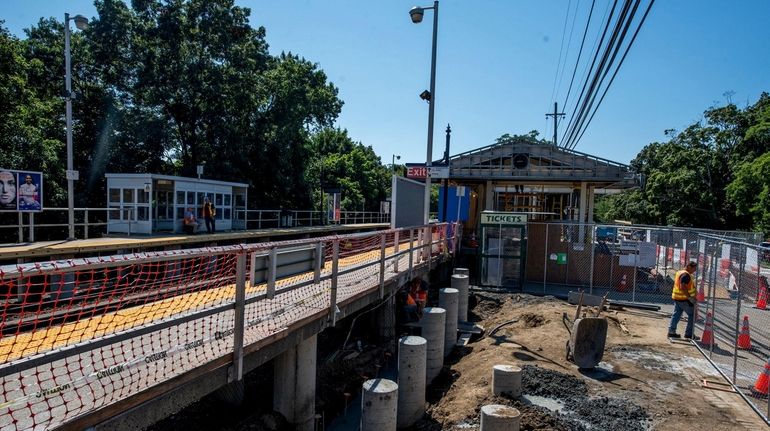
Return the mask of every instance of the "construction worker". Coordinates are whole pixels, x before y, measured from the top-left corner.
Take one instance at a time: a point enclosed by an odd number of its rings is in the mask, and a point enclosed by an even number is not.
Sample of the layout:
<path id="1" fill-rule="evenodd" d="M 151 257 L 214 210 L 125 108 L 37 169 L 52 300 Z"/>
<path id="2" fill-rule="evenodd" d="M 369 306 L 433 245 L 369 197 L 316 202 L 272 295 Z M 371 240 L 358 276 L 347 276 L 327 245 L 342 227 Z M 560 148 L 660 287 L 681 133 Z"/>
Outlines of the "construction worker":
<path id="1" fill-rule="evenodd" d="M 668 338 L 680 338 L 680 336 L 676 331 L 678 324 L 683 312 L 687 314 L 688 320 L 684 336 L 685 339 L 698 339 L 698 337 L 693 335 L 695 306 L 697 302 L 696 298 L 697 292 L 693 275 L 697 268 L 697 263 L 691 260 L 683 270 L 678 271 L 675 275 L 674 280 L 674 285 L 672 291 L 672 298 L 675 302 L 674 309 L 668 331 Z"/>

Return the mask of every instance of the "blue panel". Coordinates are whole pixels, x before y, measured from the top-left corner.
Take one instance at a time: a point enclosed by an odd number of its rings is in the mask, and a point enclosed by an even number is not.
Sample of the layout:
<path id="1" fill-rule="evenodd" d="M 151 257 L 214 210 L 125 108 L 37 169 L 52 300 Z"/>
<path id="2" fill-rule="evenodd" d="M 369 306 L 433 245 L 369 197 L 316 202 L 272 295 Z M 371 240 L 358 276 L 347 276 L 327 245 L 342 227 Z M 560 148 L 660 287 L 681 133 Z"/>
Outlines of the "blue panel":
<path id="1" fill-rule="evenodd" d="M 461 197 L 456 196 L 457 187 L 453 186 L 448 187 L 447 213 L 448 217 L 445 221 L 452 222 L 457 220 L 458 212 L 458 201 L 460 208 L 459 217 L 460 221 L 467 221 L 468 217 L 470 200 L 470 190 L 467 186 L 465 189 L 465 196 Z M 444 219 L 443 215 L 444 188 L 440 186 L 439 191 L 439 220 L 443 221 Z"/>

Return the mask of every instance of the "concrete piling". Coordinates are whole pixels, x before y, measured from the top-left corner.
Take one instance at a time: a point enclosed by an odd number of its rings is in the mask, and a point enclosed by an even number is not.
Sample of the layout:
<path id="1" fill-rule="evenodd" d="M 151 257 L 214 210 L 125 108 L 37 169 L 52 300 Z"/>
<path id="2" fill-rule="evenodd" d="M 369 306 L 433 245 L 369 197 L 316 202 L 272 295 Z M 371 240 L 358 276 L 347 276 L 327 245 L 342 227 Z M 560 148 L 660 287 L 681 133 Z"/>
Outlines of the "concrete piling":
<path id="1" fill-rule="evenodd" d="M 362 411 L 360 427 L 360 431 L 396 431 L 398 396 L 398 385 L 391 380 L 385 379 L 371 379 L 364 382 L 362 390 Z"/>
<path id="2" fill-rule="evenodd" d="M 316 375 L 317 335 L 313 335 L 295 346 L 288 349 L 273 360 L 274 366 L 274 409 L 284 415 L 297 431 L 314 431 Z"/>
<path id="3" fill-rule="evenodd" d="M 521 397 L 522 392 L 522 370 L 520 367 L 513 365 L 496 365 L 493 367 L 492 386 L 492 391 L 494 395 L 499 395 L 505 392 L 509 393 L 515 398 Z"/>
<path id="4" fill-rule="evenodd" d="M 399 341 L 398 374 L 398 397 L 397 424 L 398 428 L 404 428 L 412 426 L 415 422 L 421 418 L 425 410 L 426 357 L 427 351 L 427 342 L 424 337 L 412 336 L 404 336 Z"/>
<path id="5" fill-rule="evenodd" d="M 468 322 L 468 306 L 469 284 L 469 280 L 468 275 L 458 274 L 454 274 L 451 278 L 451 288 L 457 289 L 459 293 L 458 300 L 458 320 L 461 322 Z"/>
<path id="6" fill-rule="evenodd" d="M 519 431 L 520 427 L 520 411 L 514 408 L 508 406 L 492 404 L 481 407 L 480 431 Z"/>
<path id="7" fill-rule="evenodd" d="M 469 269 L 467 268 L 454 268 L 453 270 L 453 274 L 457 274 L 469 276 Z"/>
<path id="8" fill-rule="evenodd" d="M 439 290 L 439 307 L 446 310 L 444 357 L 448 356 L 451 352 L 455 345 L 457 340 L 458 317 L 458 308 L 459 290 L 452 288 L 445 288 Z"/>
<path id="9" fill-rule="evenodd" d="M 443 363 L 444 339 L 446 312 L 443 308 L 435 307 L 426 307 L 423 311 L 423 316 L 421 320 L 422 334 L 427 343 L 426 368 L 426 382 L 429 384 L 440 372 Z"/>

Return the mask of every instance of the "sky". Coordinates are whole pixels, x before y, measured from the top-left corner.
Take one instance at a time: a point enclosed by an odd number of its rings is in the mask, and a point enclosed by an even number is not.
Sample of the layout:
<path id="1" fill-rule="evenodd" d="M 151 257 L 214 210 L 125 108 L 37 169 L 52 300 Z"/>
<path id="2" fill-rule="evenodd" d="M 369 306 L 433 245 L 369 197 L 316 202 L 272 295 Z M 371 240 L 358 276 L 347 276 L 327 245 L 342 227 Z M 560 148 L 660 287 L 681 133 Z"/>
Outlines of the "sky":
<path id="1" fill-rule="evenodd" d="M 770 0 L 657 0 L 610 90 L 576 150 L 626 164 L 647 144 L 665 140 L 665 129 L 681 130 L 703 118 L 703 110 L 731 101 L 741 107 L 754 103 L 763 91 L 770 91 L 770 25 Z M 502 133 L 523 134 L 535 129 L 550 140 L 553 130 L 544 113 L 553 111 L 553 100 L 563 103 L 592 0 L 441 0 L 439 4 L 433 160 L 442 158 L 447 124 L 451 124 L 451 155 L 492 144 Z M 338 90 L 344 106 L 336 124 L 357 141 L 372 147 L 387 165 L 395 154 L 401 156 L 400 163 L 422 163 L 427 155 L 428 104 L 418 96 L 429 87 L 433 12 L 427 10 L 422 24 L 412 24 L 408 12 L 412 6 L 431 6 L 430 1 L 400 0 L 235 0 L 236 5 L 251 8 L 251 26 L 265 26 L 271 54 L 290 51 L 318 64 Z M 39 18 L 53 16 L 62 21 L 64 13 L 96 16 L 92 0 L 0 0 L 0 18 L 12 33 L 24 38 L 24 30 L 37 22 Z M 598 24 L 611 0 L 597 0 L 583 55 L 594 45 L 599 32 Z M 576 86 L 583 85 L 583 64 L 577 70 Z M 566 110 L 568 122 L 574 109 L 569 105 Z"/>

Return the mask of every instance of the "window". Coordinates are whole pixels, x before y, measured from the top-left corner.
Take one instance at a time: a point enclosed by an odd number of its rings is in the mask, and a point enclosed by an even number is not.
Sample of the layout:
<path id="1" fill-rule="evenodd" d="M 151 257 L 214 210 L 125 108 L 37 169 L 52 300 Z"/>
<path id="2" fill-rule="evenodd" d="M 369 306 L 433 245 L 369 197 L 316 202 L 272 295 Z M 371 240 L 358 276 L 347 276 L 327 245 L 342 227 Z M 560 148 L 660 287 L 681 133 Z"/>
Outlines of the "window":
<path id="1" fill-rule="evenodd" d="M 198 206 L 202 206 L 204 202 L 204 196 L 205 196 L 203 192 L 198 192 L 197 195 L 197 204 Z"/>
<path id="2" fill-rule="evenodd" d="M 195 192 L 189 191 L 187 193 L 187 205 L 194 206 L 195 204 Z"/>
<path id="3" fill-rule="evenodd" d="M 225 208 L 223 212 L 224 212 L 224 219 L 226 220 L 230 220 L 231 218 L 231 209 L 232 208 L 229 207 Z"/>
<path id="4" fill-rule="evenodd" d="M 219 193 L 216 194 L 216 199 L 215 204 L 217 207 L 221 207 L 223 204 L 223 195 Z"/>
<path id="5" fill-rule="evenodd" d="M 229 194 L 225 194 L 224 197 L 224 206 L 228 207 L 231 206 L 231 195 Z"/>
<path id="6" fill-rule="evenodd" d="M 109 191 L 109 202 L 112 203 L 120 203 L 120 189 L 116 188 L 110 188 Z"/>
<path id="7" fill-rule="evenodd" d="M 123 194 L 123 203 L 125 204 L 129 204 L 134 203 L 134 190 L 132 189 L 123 189 L 122 196 Z"/>
<path id="8" fill-rule="evenodd" d="M 148 192 L 143 189 L 138 189 L 136 190 L 137 194 L 137 203 L 149 203 L 149 192 Z"/>
<path id="9" fill-rule="evenodd" d="M 176 204 L 179 205 L 184 205 L 185 201 L 185 192 L 183 191 L 177 191 L 176 194 Z"/>
<path id="10" fill-rule="evenodd" d="M 108 212 L 108 216 L 109 220 L 116 220 L 116 221 L 120 220 L 120 207 L 118 206 L 110 206 L 110 208 Z"/>
<path id="11" fill-rule="evenodd" d="M 185 208 L 180 206 L 176 208 L 176 218 L 179 219 L 184 219 L 184 216 Z"/>
<path id="12" fill-rule="evenodd" d="M 137 208 L 137 219 L 141 221 L 146 221 L 148 220 L 149 208 L 144 206 L 141 206 Z"/>

